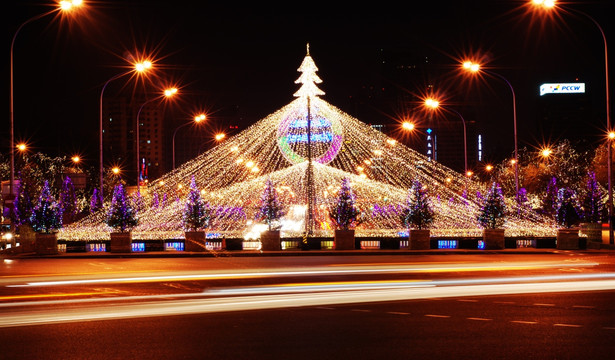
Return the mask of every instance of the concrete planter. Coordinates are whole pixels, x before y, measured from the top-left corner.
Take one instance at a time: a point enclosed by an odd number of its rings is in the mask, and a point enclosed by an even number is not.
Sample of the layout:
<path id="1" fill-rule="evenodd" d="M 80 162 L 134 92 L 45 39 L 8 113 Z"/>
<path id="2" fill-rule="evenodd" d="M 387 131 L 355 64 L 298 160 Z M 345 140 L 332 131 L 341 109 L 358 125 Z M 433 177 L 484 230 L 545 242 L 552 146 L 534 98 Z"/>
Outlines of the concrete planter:
<path id="1" fill-rule="evenodd" d="M 280 251 L 281 249 L 280 234 L 280 230 L 272 230 L 270 231 L 265 231 L 261 233 L 260 242 L 261 240 L 261 251 Z"/>
<path id="2" fill-rule="evenodd" d="M 55 233 L 49 233 L 51 234 L 43 233 L 36 233 L 35 238 L 35 248 L 36 254 L 41 255 L 53 255 L 58 254 L 57 237 Z"/>
<path id="3" fill-rule="evenodd" d="M 19 226 L 19 242 L 20 246 L 18 251 L 22 253 L 30 253 L 36 251 L 35 240 L 36 233 L 30 225 L 23 225 Z"/>
<path id="4" fill-rule="evenodd" d="M 355 230 L 335 230 L 334 239 L 334 250 L 355 250 Z"/>
<path id="5" fill-rule="evenodd" d="M 504 229 L 483 229 L 483 241 L 485 245 L 485 249 L 489 250 L 496 249 L 505 249 L 505 244 Z"/>
<path id="6" fill-rule="evenodd" d="M 185 231 L 185 238 L 184 251 L 189 252 L 202 252 L 206 250 L 206 231 Z"/>
<path id="7" fill-rule="evenodd" d="M 115 253 L 128 253 L 132 252 L 132 236 L 131 232 L 110 232 L 110 252 Z"/>
<path id="8" fill-rule="evenodd" d="M 424 229 L 420 230 L 416 229 L 409 229 L 409 249 L 414 250 L 430 250 L 430 229 Z"/>
<path id="9" fill-rule="evenodd" d="M 580 234 L 587 235 L 587 241 L 602 242 L 602 223 L 580 223 Z"/>
<path id="10" fill-rule="evenodd" d="M 556 249 L 572 250 L 580 248 L 579 243 L 579 228 L 573 228 L 571 229 L 558 229 L 556 237 Z"/>

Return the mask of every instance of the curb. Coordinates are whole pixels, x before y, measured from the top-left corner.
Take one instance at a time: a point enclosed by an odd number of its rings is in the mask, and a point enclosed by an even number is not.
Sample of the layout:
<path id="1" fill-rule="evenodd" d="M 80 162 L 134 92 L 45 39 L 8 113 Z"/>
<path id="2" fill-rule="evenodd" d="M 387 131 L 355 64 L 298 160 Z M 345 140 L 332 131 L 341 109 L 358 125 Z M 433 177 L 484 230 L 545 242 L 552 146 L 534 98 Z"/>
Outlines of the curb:
<path id="1" fill-rule="evenodd" d="M 65 259 L 119 258 L 173 258 L 206 257 L 210 258 L 223 257 L 270 257 L 293 256 L 372 256 L 386 255 L 407 256 L 434 255 L 518 255 L 536 255 L 582 253 L 595 254 L 610 254 L 611 248 L 604 248 L 598 249 L 565 250 L 553 249 L 536 249 L 532 248 L 522 249 L 486 250 L 464 249 L 441 249 L 419 250 L 325 250 L 316 250 L 296 251 L 292 250 L 276 251 L 260 251 L 256 250 L 191 252 L 179 251 L 121 253 L 99 252 L 75 253 L 62 253 L 55 255 L 39 255 L 35 253 L 7 254 L 1 257 L 12 259 L 17 258 L 25 259 L 34 258 Z"/>

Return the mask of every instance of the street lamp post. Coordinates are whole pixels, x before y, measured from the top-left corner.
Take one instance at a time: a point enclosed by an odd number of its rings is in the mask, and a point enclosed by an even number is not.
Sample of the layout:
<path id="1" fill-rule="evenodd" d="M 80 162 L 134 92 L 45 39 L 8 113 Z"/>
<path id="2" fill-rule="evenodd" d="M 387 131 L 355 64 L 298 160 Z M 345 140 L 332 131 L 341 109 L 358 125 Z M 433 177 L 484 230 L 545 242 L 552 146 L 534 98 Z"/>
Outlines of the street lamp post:
<path id="1" fill-rule="evenodd" d="M 600 24 L 592 17 L 585 12 L 568 7 L 561 7 L 566 10 L 583 16 L 590 20 L 597 27 L 601 34 L 603 40 L 604 48 L 605 77 L 606 103 L 606 113 L 607 131 L 611 132 L 610 106 L 609 89 L 608 53 L 606 36 Z M 608 202 L 607 206 L 608 210 L 609 236 L 609 244 L 615 244 L 615 237 L 613 231 L 613 200 L 612 177 L 611 170 L 612 172 L 612 144 L 609 142 L 607 149 L 607 170 Z M 557 6 L 554 0 L 545 1 L 543 0 L 532 0 L 533 4 L 549 10 Z"/>
<path id="2" fill-rule="evenodd" d="M 14 54 L 14 46 L 17 36 L 22 28 L 26 25 L 32 22 L 59 11 L 70 11 L 73 7 L 82 5 L 82 1 L 74 0 L 72 1 L 61 1 L 58 7 L 52 10 L 33 17 L 22 23 L 17 29 L 11 41 L 10 54 L 10 172 L 9 191 L 9 195 L 12 199 L 14 195 L 13 187 L 15 179 L 15 166 L 14 161 L 15 154 L 14 131 Z"/>
<path id="3" fill-rule="evenodd" d="M 137 174 L 136 178 L 137 182 L 137 192 L 140 192 L 140 167 L 141 163 L 140 162 L 140 123 L 139 121 L 140 115 L 145 105 L 163 97 L 170 98 L 178 92 L 177 88 L 173 87 L 174 88 L 165 89 L 163 95 L 158 97 L 153 98 L 143 103 L 140 107 L 137 113 L 136 122 L 136 152 Z"/>
<path id="4" fill-rule="evenodd" d="M 510 82 L 506 78 L 499 74 L 489 70 L 481 69 L 479 64 L 474 63 L 469 61 L 463 62 L 463 67 L 468 70 L 475 73 L 481 70 L 486 73 L 499 78 L 505 82 L 508 86 L 511 91 L 512 95 L 513 113 L 513 123 L 514 145 L 515 187 L 515 196 L 518 205 L 519 201 L 519 170 L 517 125 L 516 97 L 514 89 Z"/>
<path id="5" fill-rule="evenodd" d="M 135 71 L 139 73 L 144 72 L 148 70 L 152 67 L 152 62 L 148 60 L 143 61 L 135 63 L 134 68 L 130 71 L 118 74 L 107 80 L 103 87 L 101 91 L 99 103 L 99 162 L 100 162 L 99 166 L 100 194 L 100 198 L 103 199 L 104 172 L 103 153 L 103 98 L 104 92 L 107 86 L 110 82 Z"/>
<path id="6" fill-rule="evenodd" d="M 178 130 L 183 127 L 192 124 L 192 122 L 189 122 L 182 125 L 181 125 L 175 129 L 172 139 L 172 168 L 174 171 L 175 167 L 175 137 Z M 194 117 L 194 122 L 198 123 L 197 124 L 206 119 L 206 115 L 204 114 L 199 114 Z"/>

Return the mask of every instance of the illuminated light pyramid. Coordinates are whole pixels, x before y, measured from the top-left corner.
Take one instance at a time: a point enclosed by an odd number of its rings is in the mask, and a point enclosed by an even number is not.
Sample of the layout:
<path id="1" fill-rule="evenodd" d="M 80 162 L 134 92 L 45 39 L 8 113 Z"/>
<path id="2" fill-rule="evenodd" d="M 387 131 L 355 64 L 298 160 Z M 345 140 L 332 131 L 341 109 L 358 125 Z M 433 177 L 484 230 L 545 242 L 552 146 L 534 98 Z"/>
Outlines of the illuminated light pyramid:
<path id="1" fill-rule="evenodd" d="M 256 238 L 267 226 L 254 222 L 266 180 L 272 180 L 287 212 L 281 222 L 282 237 L 300 237 L 306 230 L 313 236 L 333 236 L 333 230 L 327 209 L 336 202 L 343 177 L 350 179 L 357 206 L 364 216 L 364 222 L 356 228 L 356 237 L 401 236 L 405 231 L 399 219 L 413 181 L 418 180 L 428 188 L 435 213 L 431 236 L 480 236 L 482 232 L 477 221 L 481 194 L 487 194 L 487 188 L 397 142 L 321 99 L 324 94 L 315 84 L 322 83 L 308 49 L 307 54 L 298 70 L 302 74 L 296 82 L 302 84 L 295 94 L 295 100 L 236 135 L 148 185 L 143 195 L 144 208 L 139 213 L 140 223 L 133 231 L 133 239 L 183 239 L 182 214 L 192 175 L 196 181 L 202 195 L 215 211 L 208 231 L 215 236 L 231 238 Z M 554 236 L 556 228 L 554 222 L 527 209 L 511 211 L 504 226 L 507 236 Z M 111 229 L 104 223 L 106 212 L 102 211 L 61 229 L 59 239 L 108 239 Z M 514 199 L 506 199 L 509 209 L 515 209 Z"/>

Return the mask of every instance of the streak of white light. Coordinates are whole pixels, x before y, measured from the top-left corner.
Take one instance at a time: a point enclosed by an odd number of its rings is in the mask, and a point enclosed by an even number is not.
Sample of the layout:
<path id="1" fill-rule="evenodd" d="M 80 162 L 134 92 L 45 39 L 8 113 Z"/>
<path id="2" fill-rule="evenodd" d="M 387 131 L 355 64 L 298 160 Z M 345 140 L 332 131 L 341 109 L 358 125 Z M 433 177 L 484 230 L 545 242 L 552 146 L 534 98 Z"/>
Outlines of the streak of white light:
<path id="1" fill-rule="evenodd" d="M 118 304 L 106 307 L 96 306 L 77 308 L 69 308 L 65 307 L 31 311 L 15 311 L 0 317 L 0 327 L 9 327 L 69 322 L 160 316 L 181 315 L 285 308 L 360 303 L 454 297 L 535 293 L 569 292 L 615 290 L 615 280 L 593 280 L 591 281 L 541 282 L 537 283 L 477 285 L 438 287 L 419 287 L 353 291 L 346 291 L 319 293 L 247 296 L 225 297 L 127 304 Z"/>

